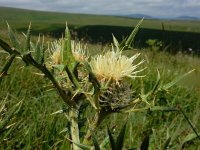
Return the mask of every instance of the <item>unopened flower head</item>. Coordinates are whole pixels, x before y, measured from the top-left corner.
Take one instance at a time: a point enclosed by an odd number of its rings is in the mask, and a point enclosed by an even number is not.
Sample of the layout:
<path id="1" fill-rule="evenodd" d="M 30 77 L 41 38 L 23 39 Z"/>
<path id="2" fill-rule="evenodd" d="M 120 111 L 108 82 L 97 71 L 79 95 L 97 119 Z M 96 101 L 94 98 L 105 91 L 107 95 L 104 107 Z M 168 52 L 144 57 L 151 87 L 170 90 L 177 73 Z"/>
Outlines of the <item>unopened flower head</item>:
<path id="1" fill-rule="evenodd" d="M 136 58 L 141 54 L 138 53 L 131 57 L 130 58 L 124 55 L 122 55 L 122 51 L 118 50 L 117 51 L 113 50 L 111 51 L 109 51 L 104 54 L 100 54 L 95 57 L 92 58 L 90 63 L 92 70 L 95 74 L 97 78 L 100 82 L 112 81 L 118 84 L 120 83 L 118 82 L 124 78 L 124 77 L 128 77 L 132 78 L 137 77 L 137 73 L 145 69 L 137 70 L 136 70 L 140 64 L 141 64 L 144 62 L 143 60 L 140 62 L 136 64 L 133 63 Z"/>
<path id="2" fill-rule="evenodd" d="M 74 42 L 76 41 L 71 41 L 71 46 L 73 55 L 76 60 L 80 62 L 85 61 L 89 58 L 88 57 L 86 54 L 86 46 L 81 44 L 80 42 L 78 43 Z M 56 41 L 55 41 L 51 43 L 51 47 L 50 50 L 52 53 L 51 60 L 52 58 L 52 63 L 55 64 L 60 64 L 61 62 L 61 52 L 63 44 L 63 40 L 61 39 Z"/>

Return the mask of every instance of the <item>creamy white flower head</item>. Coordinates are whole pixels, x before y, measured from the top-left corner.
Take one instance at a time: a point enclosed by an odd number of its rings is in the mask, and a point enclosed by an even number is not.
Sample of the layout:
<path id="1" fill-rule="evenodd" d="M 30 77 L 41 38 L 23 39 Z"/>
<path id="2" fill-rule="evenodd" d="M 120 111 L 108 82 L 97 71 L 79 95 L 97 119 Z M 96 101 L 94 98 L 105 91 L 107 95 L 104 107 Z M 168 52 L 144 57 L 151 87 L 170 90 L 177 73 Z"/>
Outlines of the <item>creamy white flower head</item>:
<path id="1" fill-rule="evenodd" d="M 137 70 L 136 70 L 140 64 L 141 64 L 145 61 L 143 60 L 136 64 L 133 63 L 136 58 L 141 54 L 138 53 L 131 57 L 130 58 L 124 55 L 122 55 L 122 51 L 118 50 L 116 51 L 112 50 L 102 54 L 100 54 L 91 58 L 90 65 L 93 71 L 97 78 L 100 82 L 112 81 L 117 83 L 118 84 L 120 83 L 118 82 L 124 78 L 124 77 L 128 77 L 132 78 L 137 77 L 137 73 L 143 70 L 145 69 Z"/>
<path id="2" fill-rule="evenodd" d="M 80 42 L 76 43 L 75 41 L 71 40 L 71 46 L 73 55 L 76 60 L 76 61 L 83 62 L 81 61 L 85 61 L 89 58 L 88 57 L 86 54 L 86 47 L 87 49 L 86 45 L 82 45 Z M 55 64 L 60 64 L 62 45 L 63 47 L 63 39 L 59 39 L 61 40 L 57 40 L 51 43 L 51 46 L 50 50 L 52 54 L 51 59 L 52 59 L 52 63 Z"/>

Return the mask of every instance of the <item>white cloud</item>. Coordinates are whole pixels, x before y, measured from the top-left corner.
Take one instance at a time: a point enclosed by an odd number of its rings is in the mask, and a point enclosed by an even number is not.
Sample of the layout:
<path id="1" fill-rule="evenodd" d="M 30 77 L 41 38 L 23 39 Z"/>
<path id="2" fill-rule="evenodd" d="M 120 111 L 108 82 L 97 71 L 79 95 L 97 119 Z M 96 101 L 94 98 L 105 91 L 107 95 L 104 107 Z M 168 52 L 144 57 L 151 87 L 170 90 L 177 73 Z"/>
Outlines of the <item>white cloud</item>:
<path id="1" fill-rule="evenodd" d="M 41 10 L 55 11 L 66 12 L 89 13 L 98 14 L 129 14 L 140 13 L 155 16 L 161 17 L 165 17 L 175 15 L 179 16 L 182 15 L 196 16 L 199 17 L 200 15 L 200 0 L 131 0 L 127 1 L 117 0 L 33 0 L 0 0 L 0 6 L 6 6 L 22 8 Z"/>

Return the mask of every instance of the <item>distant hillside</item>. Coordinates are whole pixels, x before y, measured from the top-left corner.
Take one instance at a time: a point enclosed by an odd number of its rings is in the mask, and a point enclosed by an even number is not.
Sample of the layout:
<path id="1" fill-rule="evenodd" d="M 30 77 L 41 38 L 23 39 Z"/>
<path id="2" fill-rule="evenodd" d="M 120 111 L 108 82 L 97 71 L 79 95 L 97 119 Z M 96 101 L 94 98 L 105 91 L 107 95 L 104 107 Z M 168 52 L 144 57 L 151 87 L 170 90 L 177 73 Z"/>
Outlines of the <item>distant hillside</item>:
<path id="1" fill-rule="evenodd" d="M 124 15 L 124 16 L 132 18 L 142 18 L 149 19 L 153 19 L 156 18 L 148 15 L 142 14 L 127 14 L 129 15 Z"/>
<path id="2" fill-rule="evenodd" d="M 26 32 L 28 26 L 31 21 L 32 30 L 32 34 L 38 35 L 39 34 L 46 34 L 53 37 L 57 38 L 61 37 L 64 31 L 66 22 L 67 21 L 68 25 L 72 32 L 72 37 L 86 40 L 90 42 L 100 42 L 107 43 L 112 41 L 112 34 L 114 34 L 117 39 L 122 39 L 132 32 L 134 26 L 138 23 L 140 19 L 117 16 L 99 15 L 81 14 L 65 13 L 53 12 L 37 11 L 4 7 L 0 7 L 0 37 L 5 37 L 7 36 L 6 32 L 2 32 L 7 29 L 6 21 L 17 31 L 22 32 Z M 197 39 L 200 39 L 200 21 L 194 20 L 173 20 L 151 19 L 147 19 L 147 15 L 135 39 L 135 46 L 145 46 L 146 40 L 151 39 L 156 39 L 164 41 L 165 45 L 170 45 L 174 50 L 181 49 L 185 49 L 192 48 L 193 50 L 200 49 L 200 41 Z M 144 15 L 140 16 L 139 15 L 136 17 L 145 17 Z"/>
<path id="3" fill-rule="evenodd" d="M 130 18 L 119 16 L 97 15 L 84 14 L 62 13 L 55 12 L 35 11 L 31 10 L 21 9 L 5 7 L 0 7 L 0 25 L 1 29 L 6 27 L 5 20 L 17 29 L 21 29 L 26 28 L 31 21 L 33 28 L 39 32 L 46 31 L 50 32 L 56 28 L 60 28 L 65 26 L 66 21 L 67 21 L 69 25 L 74 27 L 77 28 L 85 26 L 99 25 L 108 26 L 112 26 L 131 27 L 135 26 L 137 24 L 141 17 L 145 17 L 145 19 L 142 25 L 142 28 L 162 30 L 163 26 L 165 30 L 175 31 L 196 32 L 200 32 L 200 21 L 196 21 L 192 22 L 188 21 L 167 20 L 155 19 L 147 19 L 151 17 L 152 16 L 149 16 L 141 14 L 136 14 L 135 17 L 139 17 L 136 19 L 134 18 Z M 133 17 L 134 17 L 134 15 L 129 15 Z"/>
<path id="4" fill-rule="evenodd" d="M 104 15 L 97 15 L 85 14 L 65 13 L 54 12 L 38 11 L 22 9 L 13 8 L 5 7 L 0 7 L 0 16 L 1 22 L 6 20 L 9 22 L 15 23 L 15 21 L 18 25 L 26 23 L 31 21 L 33 23 L 49 23 L 46 25 L 55 24 L 65 24 L 66 20 L 70 25 L 80 26 L 91 25 L 108 25 L 127 26 L 132 26 L 138 22 L 140 20 L 136 19 L 129 19 L 124 17 L 120 17 Z"/>
<path id="5" fill-rule="evenodd" d="M 177 20 L 200 20 L 200 18 L 191 16 L 180 16 L 175 18 Z"/>

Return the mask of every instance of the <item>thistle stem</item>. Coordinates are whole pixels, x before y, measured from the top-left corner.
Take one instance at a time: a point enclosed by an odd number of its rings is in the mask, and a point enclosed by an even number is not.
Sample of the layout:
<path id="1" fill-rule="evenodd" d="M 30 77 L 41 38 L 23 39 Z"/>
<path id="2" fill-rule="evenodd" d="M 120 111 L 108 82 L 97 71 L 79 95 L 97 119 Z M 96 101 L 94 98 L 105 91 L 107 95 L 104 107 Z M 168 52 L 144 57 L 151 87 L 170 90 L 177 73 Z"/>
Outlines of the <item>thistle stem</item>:
<path id="1" fill-rule="evenodd" d="M 90 143 L 90 140 L 92 135 L 92 131 L 93 133 L 98 127 L 106 116 L 110 114 L 109 112 L 101 111 L 99 112 L 101 113 L 96 114 L 94 121 L 93 121 L 88 130 L 84 138 L 83 143 L 87 145 L 91 144 Z"/>
<path id="2" fill-rule="evenodd" d="M 74 143 L 80 143 L 79 135 L 78 120 L 78 109 L 71 108 L 69 111 L 69 117 L 71 125 L 70 127 L 71 133 L 71 138 L 73 143 L 72 144 L 72 149 L 75 150 L 82 150 Z"/>

